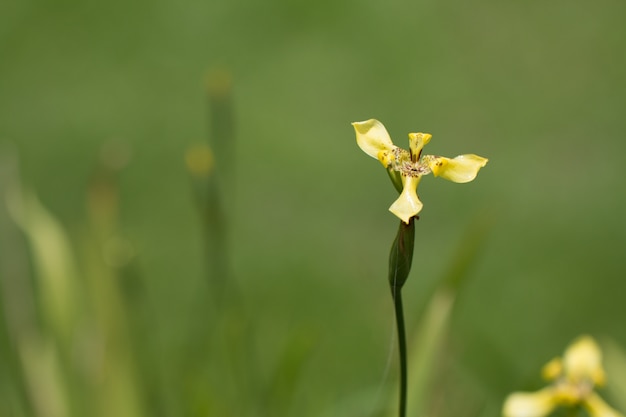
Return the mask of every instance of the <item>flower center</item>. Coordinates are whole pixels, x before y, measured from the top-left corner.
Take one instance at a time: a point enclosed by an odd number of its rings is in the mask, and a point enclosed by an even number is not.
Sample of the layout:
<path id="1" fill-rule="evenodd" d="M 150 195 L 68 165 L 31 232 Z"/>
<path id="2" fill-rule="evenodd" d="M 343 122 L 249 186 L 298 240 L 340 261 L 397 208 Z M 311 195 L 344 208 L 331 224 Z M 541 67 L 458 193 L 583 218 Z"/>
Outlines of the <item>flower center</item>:
<path id="1" fill-rule="evenodd" d="M 579 403 L 591 394 L 594 385 L 592 381 L 585 379 L 578 381 L 572 381 L 562 376 L 555 384 L 556 392 L 557 397 L 563 402 L 574 405 Z"/>
<path id="2" fill-rule="evenodd" d="M 391 163 L 391 168 L 395 171 L 400 172 L 402 176 L 413 177 L 420 177 L 431 173 L 431 170 L 428 165 L 427 157 L 423 157 L 419 160 L 415 162 L 412 161 L 410 151 L 397 147 L 393 149 L 393 157 Z"/>

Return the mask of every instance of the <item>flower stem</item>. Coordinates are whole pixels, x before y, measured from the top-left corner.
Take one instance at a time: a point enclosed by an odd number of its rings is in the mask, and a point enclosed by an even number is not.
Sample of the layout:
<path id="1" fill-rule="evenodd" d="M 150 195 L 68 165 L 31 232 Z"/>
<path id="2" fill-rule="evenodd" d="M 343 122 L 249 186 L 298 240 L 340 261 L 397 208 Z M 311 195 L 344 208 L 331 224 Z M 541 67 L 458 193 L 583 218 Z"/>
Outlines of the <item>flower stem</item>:
<path id="1" fill-rule="evenodd" d="M 407 393 L 407 363 L 406 340 L 403 309 L 401 293 L 401 289 L 392 287 L 392 294 L 394 302 L 396 322 L 397 324 L 398 340 L 400 369 L 400 378 L 399 401 L 399 417 L 405 417 L 406 413 Z"/>
<path id="2" fill-rule="evenodd" d="M 394 304 L 395 314 L 397 327 L 400 365 L 399 415 L 399 417 L 405 417 L 406 413 L 407 395 L 407 363 L 406 338 L 403 309 L 401 294 L 401 289 L 408 277 L 411 268 L 413 255 L 415 230 L 414 225 L 415 218 L 411 218 L 408 223 L 401 222 L 390 252 L 389 265 L 389 282 Z"/>

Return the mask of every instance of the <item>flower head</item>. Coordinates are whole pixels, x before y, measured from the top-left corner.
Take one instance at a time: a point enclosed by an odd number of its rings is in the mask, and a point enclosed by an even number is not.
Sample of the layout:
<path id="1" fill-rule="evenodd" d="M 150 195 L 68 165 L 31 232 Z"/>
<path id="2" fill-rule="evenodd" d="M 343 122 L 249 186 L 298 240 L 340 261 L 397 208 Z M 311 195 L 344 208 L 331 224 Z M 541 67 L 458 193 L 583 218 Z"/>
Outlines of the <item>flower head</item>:
<path id="1" fill-rule="evenodd" d="M 439 156 L 427 155 L 422 156 L 422 148 L 431 141 L 432 135 L 425 133 L 409 133 L 409 150 L 402 149 L 394 145 L 387 131 L 382 123 L 374 119 L 352 123 L 355 130 L 357 143 L 362 150 L 371 157 L 378 159 L 387 170 L 393 183 L 400 192 L 398 199 L 390 206 L 389 210 L 406 223 L 420 212 L 423 206 L 417 195 L 417 188 L 422 176 L 432 173 L 436 176 L 458 183 L 464 183 L 472 181 L 476 176 L 480 168 L 484 167 L 489 160 L 473 154 L 461 155 L 452 159 Z"/>
<path id="2" fill-rule="evenodd" d="M 602 366 L 602 353 L 594 339 L 589 336 L 581 336 L 567 348 L 562 358 L 555 358 L 543 367 L 542 375 L 552 383 L 538 392 L 517 392 L 509 395 L 504 404 L 503 413 L 504 417 L 543 417 L 547 415 L 558 406 L 583 406 L 592 417 L 624 417 L 619 412 L 609 407 L 593 389 L 597 386 L 602 386 L 605 382 L 605 372 Z"/>

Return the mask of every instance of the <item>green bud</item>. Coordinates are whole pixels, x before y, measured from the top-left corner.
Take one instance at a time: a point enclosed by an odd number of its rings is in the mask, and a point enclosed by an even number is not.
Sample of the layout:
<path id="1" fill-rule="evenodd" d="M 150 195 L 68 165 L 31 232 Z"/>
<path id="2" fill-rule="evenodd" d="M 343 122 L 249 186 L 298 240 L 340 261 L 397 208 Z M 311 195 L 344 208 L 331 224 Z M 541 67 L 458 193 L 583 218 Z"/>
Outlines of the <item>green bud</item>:
<path id="1" fill-rule="evenodd" d="M 392 292 L 395 298 L 396 291 L 400 290 L 404 284 L 409 274 L 412 263 L 414 244 L 415 231 L 414 222 L 415 218 L 411 217 L 407 223 L 401 220 L 397 235 L 394 241 L 390 252 L 389 265 L 389 281 Z"/>
<path id="2" fill-rule="evenodd" d="M 402 193 L 403 189 L 402 176 L 400 172 L 395 170 L 392 168 L 388 168 L 387 171 L 388 174 L 390 179 L 398 193 Z"/>

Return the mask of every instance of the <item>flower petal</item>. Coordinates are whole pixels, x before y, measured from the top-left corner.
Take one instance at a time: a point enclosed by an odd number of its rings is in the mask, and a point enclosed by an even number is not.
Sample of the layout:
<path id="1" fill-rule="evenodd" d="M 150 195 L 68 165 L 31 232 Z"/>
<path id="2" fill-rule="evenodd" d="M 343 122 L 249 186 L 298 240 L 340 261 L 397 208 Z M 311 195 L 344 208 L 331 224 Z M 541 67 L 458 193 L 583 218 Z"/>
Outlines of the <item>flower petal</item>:
<path id="1" fill-rule="evenodd" d="M 393 150 L 395 147 L 387 131 L 382 123 L 375 119 L 371 119 L 361 122 L 356 122 L 352 123 L 355 130 L 357 143 L 362 150 L 371 157 L 378 159 L 385 165 L 382 159 L 381 152 L 387 152 Z"/>
<path id="2" fill-rule="evenodd" d="M 553 359 L 545 365 L 542 369 L 542 374 L 543 378 L 549 381 L 555 380 L 560 377 L 563 372 L 563 364 L 561 358 L 558 357 Z"/>
<path id="3" fill-rule="evenodd" d="M 512 394 L 507 397 L 503 409 L 503 413 L 504 417 L 542 417 L 548 415 L 552 410 L 556 404 L 552 388 L 548 387 L 534 393 L 518 392 Z"/>
<path id="4" fill-rule="evenodd" d="M 458 156 L 453 159 L 442 157 L 428 157 L 427 160 L 430 168 L 435 176 L 439 176 L 445 179 L 458 183 L 464 183 L 472 181 L 477 176 L 479 169 L 485 166 L 488 161 L 488 159 L 472 154 Z"/>
<path id="5" fill-rule="evenodd" d="M 605 378 L 605 373 L 601 363 L 602 359 L 602 354 L 600 348 L 592 337 L 588 336 L 581 336 L 566 349 L 563 360 L 565 373 L 569 380 L 574 381 L 580 381 L 585 379 L 589 379 L 598 385 L 603 385 Z"/>
<path id="6" fill-rule="evenodd" d="M 432 135 L 427 133 L 418 133 L 409 133 L 409 145 L 414 162 L 418 159 L 421 153 L 424 146 L 430 142 Z"/>
<path id="7" fill-rule="evenodd" d="M 607 404 L 604 401 L 601 397 L 594 392 L 592 392 L 582 404 L 592 417 L 624 417 L 623 414 L 612 408 Z"/>
<path id="8" fill-rule="evenodd" d="M 405 178 L 405 181 L 402 193 L 389 209 L 394 214 L 407 224 L 409 223 L 410 218 L 418 214 L 421 210 L 423 206 L 417 195 L 417 187 L 420 181 L 421 177 L 412 177 L 410 176 Z"/>

